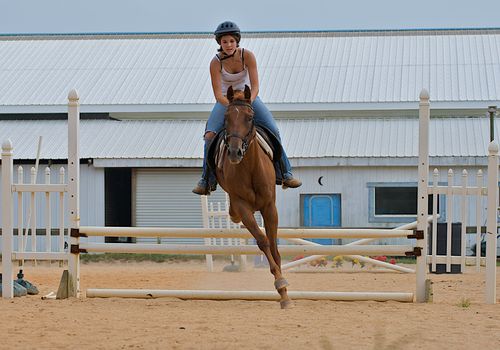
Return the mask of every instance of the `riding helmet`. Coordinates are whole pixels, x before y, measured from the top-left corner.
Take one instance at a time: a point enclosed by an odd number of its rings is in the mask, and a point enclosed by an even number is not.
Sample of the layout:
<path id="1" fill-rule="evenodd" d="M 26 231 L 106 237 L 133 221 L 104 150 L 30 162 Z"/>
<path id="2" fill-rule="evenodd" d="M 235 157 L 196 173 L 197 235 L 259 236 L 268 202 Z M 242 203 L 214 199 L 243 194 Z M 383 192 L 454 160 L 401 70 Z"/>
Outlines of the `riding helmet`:
<path id="1" fill-rule="evenodd" d="M 226 21 L 220 24 L 219 24 L 217 28 L 214 33 L 216 41 L 220 44 L 220 40 L 222 36 L 226 35 L 230 35 L 234 37 L 236 40 L 238 44 L 241 38 L 240 28 L 233 22 L 229 21 Z"/>

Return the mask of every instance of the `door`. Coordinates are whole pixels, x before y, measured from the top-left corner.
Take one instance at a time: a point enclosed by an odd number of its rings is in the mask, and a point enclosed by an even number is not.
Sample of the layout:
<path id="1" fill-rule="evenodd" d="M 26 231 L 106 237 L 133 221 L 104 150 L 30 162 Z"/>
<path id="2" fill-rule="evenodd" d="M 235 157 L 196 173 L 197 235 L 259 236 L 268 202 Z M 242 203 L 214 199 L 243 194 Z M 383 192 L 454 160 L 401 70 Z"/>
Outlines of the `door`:
<path id="1" fill-rule="evenodd" d="M 308 227 L 341 227 L 341 199 L 340 194 L 306 194 L 302 196 L 302 204 L 303 212 L 302 210 L 303 226 Z M 313 242 L 324 244 L 332 244 L 336 242 L 332 239 L 312 239 Z"/>

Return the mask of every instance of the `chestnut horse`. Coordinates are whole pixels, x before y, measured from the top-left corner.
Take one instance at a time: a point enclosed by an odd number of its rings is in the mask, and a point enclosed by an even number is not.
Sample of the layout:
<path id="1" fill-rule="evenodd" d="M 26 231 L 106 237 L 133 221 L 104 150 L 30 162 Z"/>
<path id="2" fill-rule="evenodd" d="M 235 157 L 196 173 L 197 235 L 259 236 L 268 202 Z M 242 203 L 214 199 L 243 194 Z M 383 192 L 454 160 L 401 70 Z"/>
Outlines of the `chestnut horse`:
<path id="1" fill-rule="evenodd" d="M 225 130 L 224 141 L 227 152 L 224 152 L 222 169 L 216 166 L 216 173 L 217 181 L 228 194 L 230 199 L 229 215 L 234 223 L 242 222 L 255 239 L 259 248 L 265 255 L 269 263 L 271 272 L 275 279 L 274 285 L 280 296 L 280 303 L 282 309 L 291 307 L 292 303 L 287 294 L 288 281 L 282 276 L 281 267 L 281 259 L 277 245 L 277 238 L 278 216 L 275 201 L 276 197 L 275 186 L 275 170 L 272 161 L 261 148 L 256 139 L 256 130 L 254 122 L 254 113 L 250 99 L 251 94 L 249 86 L 245 86 L 245 91 L 228 89 L 227 96 L 230 103 L 225 114 Z M 265 235 L 260 229 L 254 217 L 255 211 L 260 211 L 264 221 Z"/>

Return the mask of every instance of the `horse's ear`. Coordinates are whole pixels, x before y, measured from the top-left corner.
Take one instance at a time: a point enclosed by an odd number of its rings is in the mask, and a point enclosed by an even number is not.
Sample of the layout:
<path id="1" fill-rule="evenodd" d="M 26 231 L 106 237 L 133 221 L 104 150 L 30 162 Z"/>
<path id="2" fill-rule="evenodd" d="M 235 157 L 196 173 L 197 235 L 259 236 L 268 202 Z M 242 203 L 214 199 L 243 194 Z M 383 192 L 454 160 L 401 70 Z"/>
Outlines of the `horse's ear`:
<path id="1" fill-rule="evenodd" d="M 232 86 L 228 86 L 230 87 L 228 88 L 226 96 L 230 103 L 231 101 L 232 103 L 234 96 L 234 92 Z"/>
<path id="2" fill-rule="evenodd" d="M 251 91 L 249 86 L 247 85 L 245 85 L 244 93 L 244 97 L 246 100 L 250 100 L 251 98 Z"/>

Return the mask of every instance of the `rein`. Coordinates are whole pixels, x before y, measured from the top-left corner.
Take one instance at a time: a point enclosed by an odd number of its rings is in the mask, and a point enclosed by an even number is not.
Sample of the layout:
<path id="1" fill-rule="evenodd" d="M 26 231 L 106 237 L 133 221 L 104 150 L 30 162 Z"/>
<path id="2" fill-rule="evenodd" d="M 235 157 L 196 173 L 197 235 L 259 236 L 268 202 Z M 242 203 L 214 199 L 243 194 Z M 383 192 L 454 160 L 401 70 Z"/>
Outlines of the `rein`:
<path id="1" fill-rule="evenodd" d="M 239 139 L 242 140 L 242 150 L 243 156 L 244 156 L 249 146 L 253 139 L 251 140 L 249 139 L 255 129 L 255 122 L 253 116 L 252 118 L 252 125 L 248 133 L 243 137 L 237 134 L 227 134 L 226 130 L 225 132 L 224 130 L 224 144 L 227 149 L 229 148 L 229 143 L 228 143 L 230 138 L 234 137 Z M 249 108 L 254 114 L 254 110 L 251 104 L 247 102 L 240 100 L 236 100 L 232 102 L 231 102 L 228 107 L 231 106 L 243 106 Z"/>

